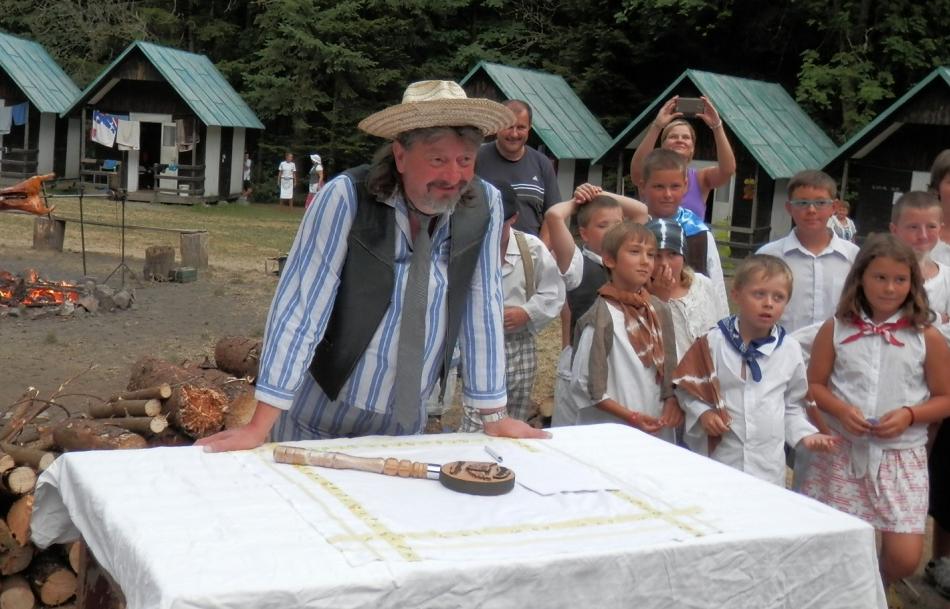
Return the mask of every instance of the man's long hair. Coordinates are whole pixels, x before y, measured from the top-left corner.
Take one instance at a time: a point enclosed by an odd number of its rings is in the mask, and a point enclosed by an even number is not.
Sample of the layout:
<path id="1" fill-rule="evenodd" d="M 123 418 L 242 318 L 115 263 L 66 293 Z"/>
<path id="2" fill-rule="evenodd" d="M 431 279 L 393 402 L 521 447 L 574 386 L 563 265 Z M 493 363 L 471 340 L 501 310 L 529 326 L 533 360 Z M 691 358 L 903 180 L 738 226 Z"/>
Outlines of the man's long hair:
<path id="1" fill-rule="evenodd" d="M 378 149 L 374 155 L 367 179 L 367 189 L 380 200 L 388 199 L 397 189 L 403 193 L 401 176 L 397 170 L 391 142 L 387 142 Z M 425 143 L 433 141 L 449 133 L 454 134 L 477 147 L 483 142 L 483 137 L 479 129 L 472 127 L 434 127 L 411 130 L 398 135 L 396 139 L 407 151 L 411 146 L 420 141 Z M 467 204 L 473 199 L 472 186 L 471 182 L 461 195 L 460 204 Z"/>

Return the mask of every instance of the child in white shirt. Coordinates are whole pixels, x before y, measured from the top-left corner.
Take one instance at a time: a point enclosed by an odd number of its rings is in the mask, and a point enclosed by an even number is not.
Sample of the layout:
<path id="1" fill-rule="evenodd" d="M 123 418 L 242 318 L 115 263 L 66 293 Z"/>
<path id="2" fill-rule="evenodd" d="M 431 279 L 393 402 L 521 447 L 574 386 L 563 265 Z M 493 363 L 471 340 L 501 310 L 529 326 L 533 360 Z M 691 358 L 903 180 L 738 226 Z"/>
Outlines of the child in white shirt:
<path id="1" fill-rule="evenodd" d="M 791 270 L 780 259 L 766 255 L 754 255 L 743 261 L 737 269 L 731 294 L 739 313 L 719 321 L 717 327 L 698 340 L 680 362 L 674 375 L 676 392 L 686 414 L 685 439 L 690 449 L 764 480 L 784 487 L 786 475 L 784 445 L 801 446 L 814 451 L 833 450 L 836 441 L 821 433 L 809 422 L 804 409 L 808 388 L 801 350 L 798 344 L 778 323 L 792 290 Z"/>

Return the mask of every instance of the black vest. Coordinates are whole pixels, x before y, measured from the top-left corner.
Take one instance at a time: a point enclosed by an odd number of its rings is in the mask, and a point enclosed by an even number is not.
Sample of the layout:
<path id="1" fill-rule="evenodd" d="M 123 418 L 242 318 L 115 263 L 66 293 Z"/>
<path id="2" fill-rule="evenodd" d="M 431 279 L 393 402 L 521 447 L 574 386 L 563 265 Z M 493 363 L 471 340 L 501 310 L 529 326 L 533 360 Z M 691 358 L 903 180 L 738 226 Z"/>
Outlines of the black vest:
<path id="1" fill-rule="evenodd" d="M 395 238 L 397 229 L 394 208 L 378 200 L 367 189 L 365 181 L 370 166 L 364 165 L 345 172 L 355 186 L 357 195 L 357 210 L 347 240 L 348 247 L 332 312 L 323 338 L 317 346 L 310 367 L 310 373 L 330 399 L 336 400 L 340 390 L 352 373 L 369 344 L 392 301 L 395 279 Z M 450 218 L 450 255 L 448 269 L 448 312 L 442 374 L 444 388 L 459 330 L 463 311 L 470 292 L 469 287 L 490 220 L 490 214 L 484 188 L 480 180 L 475 180 L 472 199 L 458 203 Z"/>
<path id="2" fill-rule="evenodd" d="M 567 292 L 566 299 L 571 315 L 570 336 L 574 337 L 574 331 L 577 322 L 590 308 L 598 296 L 598 289 L 610 280 L 606 268 L 582 254 L 583 270 L 581 282 L 576 288 Z"/>

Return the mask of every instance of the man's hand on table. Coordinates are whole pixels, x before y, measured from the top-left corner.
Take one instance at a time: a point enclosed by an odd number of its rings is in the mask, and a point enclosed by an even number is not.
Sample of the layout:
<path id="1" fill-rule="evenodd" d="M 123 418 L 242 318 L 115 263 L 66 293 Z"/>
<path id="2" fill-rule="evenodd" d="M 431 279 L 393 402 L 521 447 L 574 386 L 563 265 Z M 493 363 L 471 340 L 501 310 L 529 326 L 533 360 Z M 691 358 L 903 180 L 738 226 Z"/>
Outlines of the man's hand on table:
<path id="1" fill-rule="evenodd" d="M 253 449 L 262 445 L 267 439 L 271 429 L 281 410 L 262 401 L 258 401 L 255 411 L 251 419 L 246 425 L 233 429 L 223 431 L 196 441 L 195 446 L 203 446 L 206 452 L 221 452 Z"/>
<path id="2" fill-rule="evenodd" d="M 550 433 L 542 429 L 536 429 L 524 422 L 510 417 L 507 417 L 496 422 L 488 423 L 483 424 L 484 431 L 488 436 L 518 438 L 545 439 L 552 437 Z"/>

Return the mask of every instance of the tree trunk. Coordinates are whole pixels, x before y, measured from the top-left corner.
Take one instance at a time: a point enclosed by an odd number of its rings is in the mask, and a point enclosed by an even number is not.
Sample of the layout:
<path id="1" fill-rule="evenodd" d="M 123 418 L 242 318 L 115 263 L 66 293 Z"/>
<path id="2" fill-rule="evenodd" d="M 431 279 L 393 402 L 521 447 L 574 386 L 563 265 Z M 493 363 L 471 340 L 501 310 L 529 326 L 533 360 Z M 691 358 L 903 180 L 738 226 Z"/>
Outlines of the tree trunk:
<path id="1" fill-rule="evenodd" d="M 121 400 L 129 400 L 152 399 L 164 400 L 170 398 L 172 390 L 168 383 L 162 383 L 158 385 L 133 391 L 129 391 L 117 393 L 112 396 L 109 401 L 114 402 Z"/>
<path id="2" fill-rule="evenodd" d="M 14 537 L 7 523 L 4 519 L 0 519 L 0 554 L 2 554 L 9 550 L 20 547 L 20 545 Z"/>
<path id="3" fill-rule="evenodd" d="M 104 424 L 122 428 L 144 436 L 161 433 L 168 427 L 168 422 L 166 417 L 162 416 L 154 417 L 124 417 L 104 419 L 98 419 L 97 422 Z"/>
<path id="4" fill-rule="evenodd" d="M 34 591 L 44 605 L 53 606 L 61 604 L 74 596 L 77 589 L 77 576 L 66 566 L 54 558 L 53 554 L 43 553 L 36 558 L 30 568 L 30 582 Z"/>
<path id="5" fill-rule="evenodd" d="M 26 545 L 29 541 L 30 537 L 30 530 L 31 514 L 34 501 L 34 496 L 32 494 L 21 497 L 11 504 L 10 508 L 7 513 L 6 522 L 15 540 L 22 546 Z"/>
<path id="6" fill-rule="evenodd" d="M 210 435 L 222 429 L 228 402 L 227 396 L 203 376 L 201 370 L 183 368 L 155 358 L 143 357 L 134 364 L 128 389 L 133 390 L 168 382 L 172 387 L 172 396 L 164 403 L 170 421 L 175 427 L 196 439 Z"/>
<path id="7" fill-rule="evenodd" d="M 26 579 L 20 576 L 11 576 L 3 578 L 2 587 L 2 592 L 0 592 L 0 608 L 5 609 L 33 609 L 35 606 L 35 597 Z"/>
<path id="8" fill-rule="evenodd" d="M 252 380 L 256 380 L 258 374 L 259 362 L 262 344 L 262 340 L 243 337 L 226 337 L 219 340 L 215 346 L 214 357 L 218 369 L 232 374 L 239 377 L 251 377 Z"/>
<path id="9" fill-rule="evenodd" d="M 92 404 L 89 408 L 89 414 L 92 418 L 101 419 L 116 417 L 153 417 L 159 415 L 162 409 L 161 400 L 154 399 L 135 399 L 112 401 L 105 403 Z"/>
<path id="10" fill-rule="evenodd" d="M 146 280 L 152 280 L 162 282 L 169 281 L 174 268 L 176 256 L 174 247 L 161 245 L 146 247 L 146 259 L 143 271 L 143 275 Z"/>
<path id="11" fill-rule="evenodd" d="M 145 448 L 147 445 L 143 437 L 122 428 L 105 425 L 95 420 L 75 419 L 67 419 L 56 426 L 53 431 L 54 439 L 57 445 L 66 451 L 92 450 L 103 449 L 132 449 Z"/>
<path id="12" fill-rule="evenodd" d="M 7 493 L 11 495 L 19 496 L 33 491 L 35 487 L 37 477 L 35 472 L 31 467 L 25 466 L 19 466 L 3 474 L 0 478 L 0 488 Z"/>
<path id="13" fill-rule="evenodd" d="M 28 568 L 33 558 L 35 552 L 35 548 L 31 543 L 24 546 L 15 548 L 0 556 L 0 574 L 5 575 L 11 575 L 22 572 Z"/>
<path id="14" fill-rule="evenodd" d="M 27 465 L 39 471 L 43 471 L 49 467 L 57 457 L 57 454 L 43 450 L 38 450 L 34 448 L 10 444 L 11 443 L 0 443 L 0 448 L 18 464 L 23 465 Z M 0 470 L 5 471 L 2 466 Z M 2 462 L 2 457 L 0 457 L 0 462 Z"/>

